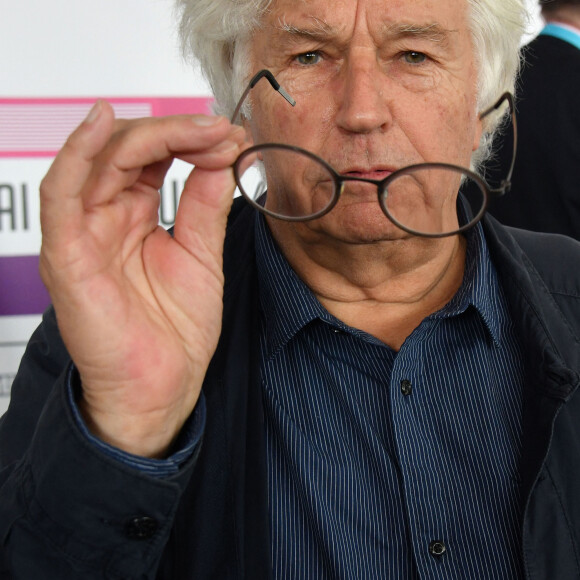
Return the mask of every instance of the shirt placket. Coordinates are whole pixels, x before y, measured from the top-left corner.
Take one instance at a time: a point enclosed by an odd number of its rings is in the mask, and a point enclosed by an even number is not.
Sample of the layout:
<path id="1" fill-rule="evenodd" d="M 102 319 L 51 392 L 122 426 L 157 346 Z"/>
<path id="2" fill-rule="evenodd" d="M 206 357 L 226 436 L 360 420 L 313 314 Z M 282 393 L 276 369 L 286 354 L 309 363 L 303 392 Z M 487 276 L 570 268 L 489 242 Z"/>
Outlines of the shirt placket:
<path id="1" fill-rule="evenodd" d="M 437 451 L 437 442 L 426 428 L 422 418 L 424 410 L 429 404 L 430 389 L 425 372 L 424 343 L 437 326 L 438 320 L 427 319 L 413 332 L 413 340 L 404 343 L 396 358 L 391 378 L 390 392 L 394 443 L 399 462 L 406 515 L 417 569 L 420 578 L 441 578 L 443 573 L 447 576 L 451 571 L 449 563 L 453 549 L 453 535 L 452 524 L 446 510 L 446 485 L 441 470 L 441 459 Z"/>

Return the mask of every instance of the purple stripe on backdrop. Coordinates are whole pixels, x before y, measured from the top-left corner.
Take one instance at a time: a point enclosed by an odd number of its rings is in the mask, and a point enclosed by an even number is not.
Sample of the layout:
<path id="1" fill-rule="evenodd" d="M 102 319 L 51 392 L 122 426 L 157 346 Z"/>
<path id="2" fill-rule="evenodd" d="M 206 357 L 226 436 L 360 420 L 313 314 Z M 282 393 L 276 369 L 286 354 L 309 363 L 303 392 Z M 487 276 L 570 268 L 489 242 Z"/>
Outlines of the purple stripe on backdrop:
<path id="1" fill-rule="evenodd" d="M 16 256 L 14 257 L 0 257 L 0 315 L 15 315 L 38 314 L 42 313 L 50 303 L 49 295 L 41 280 L 38 270 L 39 256 Z"/>

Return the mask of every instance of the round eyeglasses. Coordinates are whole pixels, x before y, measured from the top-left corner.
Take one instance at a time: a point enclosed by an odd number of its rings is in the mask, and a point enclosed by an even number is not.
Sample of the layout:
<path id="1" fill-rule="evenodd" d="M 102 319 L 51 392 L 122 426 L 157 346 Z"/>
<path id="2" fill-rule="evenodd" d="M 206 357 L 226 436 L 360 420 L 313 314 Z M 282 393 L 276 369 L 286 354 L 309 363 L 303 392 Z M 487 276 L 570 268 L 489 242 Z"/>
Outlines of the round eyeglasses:
<path id="1" fill-rule="evenodd" d="M 509 189 L 516 151 L 516 123 L 512 95 L 506 92 L 495 104 L 480 115 L 481 119 L 500 108 L 506 100 L 510 109 L 514 140 L 512 164 L 507 177 L 498 187 L 490 187 L 483 178 L 466 168 L 445 163 L 421 163 L 400 168 L 381 180 L 377 180 L 339 173 L 318 155 L 296 146 L 280 143 L 265 143 L 250 147 L 239 156 L 233 167 L 238 189 L 251 205 L 266 215 L 286 221 L 302 222 L 316 219 L 330 212 L 342 197 L 361 198 L 368 195 L 370 188 L 375 187 L 379 205 L 386 217 L 401 230 L 417 236 L 437 238 L 461 233 L 472 227 L 483 217 L 491 197 L 501 196 Z M 234 123 L 249 92 L 262 77 L 291 104 L 296 104 L 269 71 L 262 70 L 250 81 L 231 118 Z M 256 160 L 243 174 L 241 170 L 247 157 L 254 155 Z M 266 193 L 269 188 L 277 193 L 266 202 Z"/>

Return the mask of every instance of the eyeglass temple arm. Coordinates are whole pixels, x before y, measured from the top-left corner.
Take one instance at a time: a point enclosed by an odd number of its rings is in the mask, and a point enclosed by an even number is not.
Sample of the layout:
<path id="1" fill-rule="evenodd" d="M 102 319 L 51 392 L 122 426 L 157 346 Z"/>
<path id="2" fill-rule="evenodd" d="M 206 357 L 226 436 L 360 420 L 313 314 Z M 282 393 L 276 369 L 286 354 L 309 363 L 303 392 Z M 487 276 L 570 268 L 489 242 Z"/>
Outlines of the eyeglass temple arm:
<path id="1" fill-rule="evenodd" d="M 256 74 L 250 81 L 239 101 L 231 117 L 231 123 L 233 124 L 236 120 L 242 105 L 250 91 L 262 78 L 266 78 L 269 82 L 273 89 L 280 93 L 286 100 L 289 103 L 293 106 L 295 106 L 296 102 L 276 80 L 273 74 L 268 69 L 263 69 Z"/>
<path id="2" fill-rule="evenodd" d="M 510 167 L 507 175 L 505 179 L 501 181 L 499 188 L 490 188 L 490 192 L 497 195 L 502 195 L 508 192 L 511 187 L 511 180 L 514 169 L 517 151 L 517 123 L 515 110 L 514 97 L 510 92 L 505 92 L 498 100 L 495 104 L 480 114 L 480 119 L 482 119 L 493 112 L 499 109 L 506 100 L 509 106 L 513 133 L 513 149 Z"/>

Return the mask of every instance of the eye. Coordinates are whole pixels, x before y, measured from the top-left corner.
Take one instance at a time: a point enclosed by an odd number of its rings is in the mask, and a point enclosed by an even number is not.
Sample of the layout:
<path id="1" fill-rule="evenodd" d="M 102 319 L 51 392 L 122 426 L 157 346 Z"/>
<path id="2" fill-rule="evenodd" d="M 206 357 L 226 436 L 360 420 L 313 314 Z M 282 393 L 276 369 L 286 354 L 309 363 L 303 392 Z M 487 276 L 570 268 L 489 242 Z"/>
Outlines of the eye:
<path id="1" fill-rule="evenodd" d="M 296 59 L 300 64 L 305 65 L 311 65 L 316 64 L 321 60 L 321 56 L 318 52 L 312 51 L 297 55 Z"/>
<path id="2" fill-rule="evenodd" d="M 406 62 L 414 65 L 421 64 L 427 60 L 427 56 L 424 53 L 415 51 L 409 51 L 405 52 L 403 56 Z"/>

